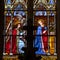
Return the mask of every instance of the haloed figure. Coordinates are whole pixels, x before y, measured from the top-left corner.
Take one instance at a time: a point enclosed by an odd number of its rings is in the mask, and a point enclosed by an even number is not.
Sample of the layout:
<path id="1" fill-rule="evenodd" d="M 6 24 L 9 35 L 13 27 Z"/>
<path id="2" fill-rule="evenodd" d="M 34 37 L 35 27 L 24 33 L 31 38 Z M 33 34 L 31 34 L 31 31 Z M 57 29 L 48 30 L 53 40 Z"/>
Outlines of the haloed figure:
<path id="1" fill-rule="evenodd" d="M 19 30 L 21 26 L 21 22 L 18 20 L 16 20 L 15 23 L 13 23 L 12 35 L 13 36 L 7 38 L 9 39 L 6 41 L 6 54 L 10 54 L 11 52 L 12 55 L 17 53 L 17 35 L 19 34 Z M 11 38 L 12 37 L 12 40 Z"/>
<path id="2" fill-rule="evenodd" d="M 38 26 L 35 39 L 34 43 L 34 47 L 37 47 L 39 49 L 34 53 L 39 54 L 46 54 L 47 51 L 48 53 L 48 38 L 47 33 L 48 35 L 47 28 L 45 25 L 45 21 L 43 19 L 39 19 L 38 22 L 39 26 Z"/>

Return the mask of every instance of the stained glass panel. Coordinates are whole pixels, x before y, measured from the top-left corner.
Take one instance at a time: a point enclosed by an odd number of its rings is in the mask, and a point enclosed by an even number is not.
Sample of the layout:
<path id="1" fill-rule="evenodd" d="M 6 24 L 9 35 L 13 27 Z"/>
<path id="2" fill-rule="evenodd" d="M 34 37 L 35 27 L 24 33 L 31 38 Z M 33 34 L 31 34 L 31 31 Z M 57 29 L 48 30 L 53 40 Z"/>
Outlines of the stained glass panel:
<path id="1" fill-rule="evenodd" d="M 55 10 L 56 8 L 56 0 L 34 0 L 33 4 L 34 3 L 33 9 L 34 7 L 34 10 Z"/>
<path id="2" fill-rule="evenodd" d="M 26 35 L 27 37 L 27 30 L 22 27 L 27 26 L 27 16 L 26 11 L 5 11 L 4 13 L 5 17 L 4 24 L 4 36 L 5 34 L 4 41 L 4 49 L 3 47 L 4 51 L 3 49 L 3 55 L 7 55 L 20 54 L 25 52 L 23 51 L 22 48 L 27 46 Z"/>
<path id="3" fill-rule="evenodd" d="M 27 8 L 27 0 L 4 0 L 5 6 L 5 10 L 26 10 Z"/>
<path id="4" fill-rule="evenodd" d="M 5 32 L 7 35 L 11 35 L 11 33 L 8 33 L 11 32 L 12 29 L 12 30 L 15 24 L 17 24 L 17 21 L 18 23 L 21 23 L 22 26 L 27 26 L 27 14 L 26 14 L 26 11 L 24 12 L 24 11 L 15 11 L 13 13 L 9 13 L 9 12 L 5 11 L 5 20 L 4 23 L 5 23 L 5 26 L 4 27 L 5 27 Z M 23 28 L 23 27 L 22 28 Z"/>
<path id="5" fill-rule="evenodd" d="M 24 27 L 28 27 L 27 25 L 27 12 L 29 16 L 28 18 L 28 22 L 29 21 L 28 23 L 30 22 L 29 19 L 30 19 L 33 14 L 33 26 L 35 28 L 30 31 L 34 30 L 33 31 L 33 35 L 34 39 L 33 45 L 34 47 L 32 48 L 37 48 L 37 50 L 35 52 L 36 56 L 40 56 L 43 58 L 40 60 L 56 60 L 57 55 L 56 48 L 56 0 L 33 0 L 33 13 L 32 15 L 29 15 L 30 11 L 30 10 L 27 9 L 27 1 L 29 6 L 29 4 L 28 0 L 4 0 L 5 7 L 4 11 L 5 9 L 4 14 L 4 42 L 3 51 L 3 55 L 13 55 L 17 54 L 15 55 L 21 54 L 23 55 L 24 54 L 24 50 L 22 50 L 23 47 L 27 47 L 27 42 L 26 37 L 26 36 L 30 34 L 27 34 L 27 29 Z M 28 43 L 29 43 L 31 42 L 28 41 Z M 31 12 L 32 14 L 32 9 Z M 31 45 L 28 44 L 29 46 Z M 29 37 L 31 37 L 30 35 Z M 32 5 L 31 6 L 32 8 Z M 54 56 L 56 57 L 53 57 Z"/>
<path id="6" fill-rule="evenodd" d="M 23 47 L 27 47 L 27 41 L 26 43 L 27 30 L 26 28 L 27 24 L 27 0 L 4 0 L 4 5 L 5 3 L 4 7 L 5 5 L 4 10 L 5 10 L 4 13 L 4 42 L 3 51 L 3 55 L 12 55 L 17 54 L 15 55 L 20 54 L 22 53 L 23 55 L 24 51 L 22 49 Z M 7 41 L 7 42 L 6 43 L 6 41 Z"/>
<path id="7" fill-rule="evenodd" d="M 36 56 L 37 55 L 56 55 L 56 12 L 54 11 L 41 11 L 43 10 L 37 11 L 38 10 L 34 11 L 34 16 L 33 23 L 34 29 L 33 33 L 34 37 L 34 47 L 38 49 L 35 51 Z"/>

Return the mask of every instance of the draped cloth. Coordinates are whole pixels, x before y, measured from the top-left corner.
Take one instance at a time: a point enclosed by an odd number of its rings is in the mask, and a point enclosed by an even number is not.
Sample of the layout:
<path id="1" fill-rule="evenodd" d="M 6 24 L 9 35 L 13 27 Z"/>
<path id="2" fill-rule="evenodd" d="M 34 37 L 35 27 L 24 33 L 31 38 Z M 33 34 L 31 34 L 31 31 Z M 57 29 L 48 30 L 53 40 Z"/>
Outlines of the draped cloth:
<path id="1" fill-rule="evenodd" d="M 47 30 L 44 34 L 43 31 L 45 30 L 43 26 L 42 28 L 42 34 L 43 32 L 42 37 L 44 48 L 44 50 L 47 51 L 48 49 L 48 35 L 47 37 L 48 33 Z"/>
<path id="2" fill-rule="evenodd" d="M 6 48 L 5 46 L 6 50 L 5 49 L 6 53 L 10 54 L 9 53 L 17 54 L 16 53 L 17 47 L 16 44 L 17 39 L 16 41 L 17 30 L 15 29 L 13 30 L 12 31 L 12 45 L 11 42 L 11 38 L 9 38 L 9 39 L 6 43 Z M 8 37 L 9 37 L 9 36 L 8 35 Z M 11 49 L 11 52 L 10 51 Z"/>
<path id="3" fill-rule="evenodd" d="M 21 49 L 26 46 L 25 45 L 25 44 L 23 40 L 23 31 L 18 33 L 20 34 L 18 35 L 20 35 L 18 39 L 18 50 L 20 54 L 24 53 L 25 52 Z"/>

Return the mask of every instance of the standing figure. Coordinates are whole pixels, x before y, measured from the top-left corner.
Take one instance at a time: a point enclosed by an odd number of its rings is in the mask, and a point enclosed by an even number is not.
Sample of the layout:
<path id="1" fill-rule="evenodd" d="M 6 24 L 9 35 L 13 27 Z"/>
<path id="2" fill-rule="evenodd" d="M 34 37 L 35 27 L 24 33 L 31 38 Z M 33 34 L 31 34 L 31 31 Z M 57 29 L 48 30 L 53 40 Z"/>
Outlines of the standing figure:
<path id="1" fill-rule="evenodd" d="M 38 48 L 38 50 L 34 53 L 39 54 L 46 54 L 46 53 L 48 50 L 48 38 L 47 33 L 48 35 L 47 28 L 44 23 L 44 20 L 43 19 L 39 19 L 38 22 L 39 26 L 38 26 L 35 39 L 34 43 L 34 47 Z"/>
<path id="2" fill-rule="evenodd" d="M 17 53 L 17 38 L 16 38 L 18 34 L 19 36 L 19 31 L 21 23 L 19 20 L 15 20 L 17 21 L 13 22 L 13 24 L 12 28 L 13 26 L 12 31 L 12 36 L 10 37 L 11 36 L 7 36 L 9 37 L 7 41 L 6 42 L 6 51 L 5 49 L 6 53 L 7 54 L 13 53 L 12 54 L 12 55 Z"/>

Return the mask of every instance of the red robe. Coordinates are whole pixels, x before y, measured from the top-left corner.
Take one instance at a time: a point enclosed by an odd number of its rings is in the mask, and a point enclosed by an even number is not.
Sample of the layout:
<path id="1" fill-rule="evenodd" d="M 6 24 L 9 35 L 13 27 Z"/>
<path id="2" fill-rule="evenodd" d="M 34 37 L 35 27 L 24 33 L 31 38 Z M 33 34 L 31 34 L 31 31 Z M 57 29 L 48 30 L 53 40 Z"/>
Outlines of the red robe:
<path id="1" fill-rule="evenodd" d="M 45 31 L 44 27 L 42 27 L 42 34 L 43 32 L 42 37 L 44 48 L 45 51 L 48 51 L 48 34 L 47 30 L 44 34 L 43 31 Z"/>
<path id="2" fill-rule="evenodd" d="M 16 54 L 16 48 L 17 50 L 16 44 L 16 40 L 17 30 L 15 29 L 13 30 L 12 31 L 12 52 L 11 53 Z M 11 37 L 6 44 L 6 53 L 8 53 L 9 55 L 11 47 Z"/>

